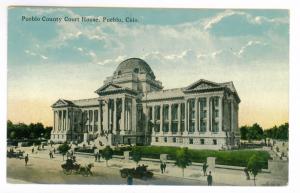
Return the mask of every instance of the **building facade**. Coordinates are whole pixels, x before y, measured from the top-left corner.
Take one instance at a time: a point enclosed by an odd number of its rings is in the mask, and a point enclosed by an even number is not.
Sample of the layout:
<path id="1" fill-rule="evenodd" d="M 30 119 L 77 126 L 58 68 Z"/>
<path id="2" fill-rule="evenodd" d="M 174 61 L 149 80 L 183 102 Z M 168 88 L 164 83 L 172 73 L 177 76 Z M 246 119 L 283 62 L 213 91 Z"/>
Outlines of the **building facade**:
<path id="1" fill-rule="evenodd" d="M 91 99 L 75 100 L 70 100 L 60 99 L 52 105 L 54 116 L 54 124 L 50 139 L 55 142 L 59 142 L 68 141 L 76 143 L 91 143 L 97 146 L 102 145 L 132 144 L 143 145 L 174 146 L 187 147 L 195 149 L 229 149 L 238 145 L 240 138 L 238 126 L 238 111 L 240 100 L 238 95 L 232 82 L 221 83 L 217 83 L 201 79 L 183 88 L 172 89 L 164 90 L 161 82 L 157 80 L 150 66 L 143 60 L 136 58 L 130 58 L 120 63 L 113 75 L 107 78 L 102 86 L 94 92 L 99 96 Z"/>

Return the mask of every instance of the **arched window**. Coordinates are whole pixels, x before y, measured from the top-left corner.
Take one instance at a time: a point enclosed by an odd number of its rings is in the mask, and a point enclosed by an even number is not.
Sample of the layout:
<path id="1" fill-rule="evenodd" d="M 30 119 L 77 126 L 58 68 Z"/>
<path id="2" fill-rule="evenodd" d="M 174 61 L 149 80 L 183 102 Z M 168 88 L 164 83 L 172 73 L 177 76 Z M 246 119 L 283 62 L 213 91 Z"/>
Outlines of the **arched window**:
<path id="1" fill-rule="evenodd" d="M 116 74 L 121 75 L 121 71 L 117 71 L 119 72 Z"/>
<path id="2" fill-rule="evenodd" d="M 135 68 L 134 71 L 134 73 L 139 73 L 139 69 L 137 68 Z"/>

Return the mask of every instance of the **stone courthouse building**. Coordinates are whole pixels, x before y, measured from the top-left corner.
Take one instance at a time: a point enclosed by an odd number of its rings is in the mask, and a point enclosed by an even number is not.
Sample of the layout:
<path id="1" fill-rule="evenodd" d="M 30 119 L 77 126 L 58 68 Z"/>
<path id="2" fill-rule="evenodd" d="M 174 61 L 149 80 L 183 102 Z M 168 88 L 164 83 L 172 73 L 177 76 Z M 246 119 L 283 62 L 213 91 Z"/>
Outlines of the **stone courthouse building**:
<path id="1" fill-rule="evenodd" d="M 187 147 L 197 149 L 229 149 L 239 144 L 240 137 L 238 126 L 238 112 L 240 99 L 232 82 L 217 83 L 201 79 L 185 87 L 173 89 L 164 90 L 161 82 L 156 79 L 155 75 L 149 65 L 141 59 L 137 58 L 130 58 L 120 63 L 112 76 L 106 78 L 102 87 L 96 90 L 98 97 L 89 99 L 73 100 L 59 99 L 52 107 L 54 115 L 54 125 L 51 136 L 51 141 L 58 142 L 68 141 L 78 143 L 87 143 L 97 145 L 136 144 L 166 146 L 174 146 Z"/>

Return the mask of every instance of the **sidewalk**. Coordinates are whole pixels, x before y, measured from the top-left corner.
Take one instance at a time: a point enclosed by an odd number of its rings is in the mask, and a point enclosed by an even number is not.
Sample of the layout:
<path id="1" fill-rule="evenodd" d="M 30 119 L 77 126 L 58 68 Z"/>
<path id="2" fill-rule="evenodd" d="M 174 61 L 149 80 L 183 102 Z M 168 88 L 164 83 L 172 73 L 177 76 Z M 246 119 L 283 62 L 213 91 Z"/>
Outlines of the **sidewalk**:
<path id="1" fill-rule="evenodd" d="M 236 186 L 254 186 L 254 180 L 246 180 L 246 177 L 243 171 L 226 169 L 215 168 L 212 172 L 213 182 L 219 184 L 224 184 Z M 154 173 L 154 176 L 158 175 L 163 176 L 169 176 L 173 177 L 182 178 L 182 169 L 177 167 L 173 164 L 167 164 L 166 172 L 163 174 L 161 174 L 160 169 L 160 163 L 147 161 L 140 161 L 138 165 L 148 165 L 148 169 Z M 283 179 L 279 176 L 275 176 L 270 173 L 258 173 L 256 181 L 256 185 L 274 186 L 275 185 L 287 185 L 287 179 Z M 186 179 L 197 180 L 206 183 L 206 176 L 203 176 L 202 167 L 198 166 L 188 166 L 184 171 L 184 178 Z M 109 167 L 117 169 L 126 168 L 132 168 L 136 167 L 136 163 L 131 160 L 127 160 L 114 158 L 108 161 Z M 94 162 L 94 156 L 82 155 L 76 155 L 76 159 L 78 163 L 83 164 L 94 163 L 94 167 L 106 167 L 106 162 L 101 157 L 101 162 Z M 43 159 L 49 159 L 49 150 L 43 150 L 33 154 L 31 152 L 31 148 L 21 148 L 31 157 Z M 53 160 L 63 163 L 62 155 L 58 154 L 55 154 Z M 253 178 L 251 175 L 251 179 Z"/>

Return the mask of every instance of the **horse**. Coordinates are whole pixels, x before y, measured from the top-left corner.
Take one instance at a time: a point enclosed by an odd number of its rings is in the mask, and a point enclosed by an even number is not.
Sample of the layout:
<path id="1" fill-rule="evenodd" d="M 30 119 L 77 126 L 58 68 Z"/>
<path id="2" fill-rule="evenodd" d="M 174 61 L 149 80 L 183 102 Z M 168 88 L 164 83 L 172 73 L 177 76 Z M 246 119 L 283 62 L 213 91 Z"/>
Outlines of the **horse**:
<path id="1" fill-rule="evenodd" d="M 86 176 L 93 175 L 91 171 L 91 168 L 95 166 L 91 163 L 85 166 L 80 166 L 78 173 L 84 176 Z"/>

